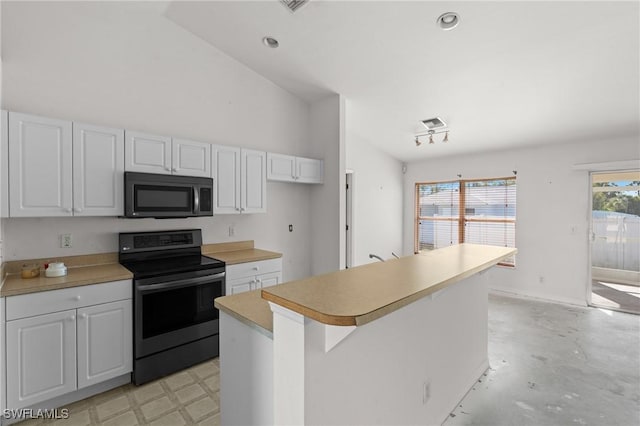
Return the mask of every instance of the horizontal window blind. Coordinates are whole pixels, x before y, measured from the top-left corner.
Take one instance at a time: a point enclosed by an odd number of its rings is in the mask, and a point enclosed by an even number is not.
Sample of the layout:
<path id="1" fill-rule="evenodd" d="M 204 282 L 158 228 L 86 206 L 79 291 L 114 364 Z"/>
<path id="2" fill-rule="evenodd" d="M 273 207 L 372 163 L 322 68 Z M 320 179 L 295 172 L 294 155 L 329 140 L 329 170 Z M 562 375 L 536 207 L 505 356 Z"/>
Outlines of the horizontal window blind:
<path id="1" fill-rule="evenodd" d="M 459 239 L 460 184 L 457 180 L 452 182 L 444 182 L 420 184 L 416 186 L 417 210 L 417 240 L 418 250 L 429 250 L 457 244 Z"/>
<path id="2" fill-rule="evenodd" d="M 508 247 L 515 247 L 516 204 L 516 178 L 508 178 L 469 180 L 416 184 L 416 217 L 415 246 L 416 252 L 434 249 L 463 242 Z M 510 258 L 501 263 L 505 265 L 515 266 L 515 258 Z"/>

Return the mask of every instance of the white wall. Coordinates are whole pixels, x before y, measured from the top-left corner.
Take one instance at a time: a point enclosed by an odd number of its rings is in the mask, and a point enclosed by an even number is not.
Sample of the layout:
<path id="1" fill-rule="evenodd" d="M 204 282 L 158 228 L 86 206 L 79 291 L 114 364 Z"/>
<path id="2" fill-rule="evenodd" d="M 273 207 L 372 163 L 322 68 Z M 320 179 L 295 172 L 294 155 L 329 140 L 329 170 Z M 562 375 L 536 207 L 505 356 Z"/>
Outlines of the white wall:
<path id="1" fill-rule="evenodd" d="M 457 174 L 462 174 L 463 179 L 511 176 L 513 170 L 517 170 L 517 210 L 516 243 L 518 250 L 515 269 L 495 268 L 489 271 L 491 288 L 514 293 L 582 305 L 586 303 L 589 245 L 588 238 L 590 189 L 588 171 L 572 170 L 573 164 L 622 160 L 640 158 L 640 149 L 637 138 L 589 142 L 553 146 L 549 145 L 525 149 L 494 152 L 436 159 L 409 164 L 404 187 L 404 247 L 407 254 L 413 250 L 414 217 L 414 186 L 417 181 L 457 180 Z"/>
<path id="2" fill-rule="evenodd" d="M 307 156 L 312 154 L 308 140 L 309 108 L 307 104 L 171 22 L 162 15 L 164 5 L 153 2 L 2 2 L 2 40 L 4 61 L 2 107 L 10 110 L 236 146 Z M 284 252 L 284 280 L 304 277 L 310 273 L 310 187 L 305 185 L 268 183 L 268 213 L 248 216 L 216 216 L 212 218 L 189 220 L 126 220 L 113 218 L 7 219 L 5 225 L 6 260 L 117 251 L 117 232 L 124 231 L 202 227 L 206 243 L 254 238 L 258 247 Z M 59 233 L 73 233 L 74 243 L 73 249 L 58 249 Z M 229 225 L 235 225 L 235 237 L 228 238 Z M 288 233 L 288 224 L 294 224 L 294 233 Z"/>
<path id="3" fill-rule="evenodd" d="M 339 95 L 335 95 L 311 104 L 309 138 L 312 145 L 312 155 L 319 158 L 324 158 L 324 184 L 313 186 L 311 193 L 311 239 L 310 243 L 312 260 L 311 271 L 313 275 L 334 271 L 345 267 L 345 236 L 343 230 L 346 224 L 345 211 L 345 131 L 344 127 L 345 99 Z"/>
<path id="4" fill-rule="evenodd" d="M 353 220 L 351 228 L 353 245 L 353 266 L 378 261 L 369 257 L 370 253 L 378 255 L 386 259 L 392 257 L 392 251 L 400 256 L 403 252 L 402 234 L 403 183 L 402 163 L 347 130 L 346 157 L 346 167 L 353 171 L 352 193 L 353 209 L 352 216 Z M 347 115 L 347 129 L 349 129 L 348 113 Z"/>

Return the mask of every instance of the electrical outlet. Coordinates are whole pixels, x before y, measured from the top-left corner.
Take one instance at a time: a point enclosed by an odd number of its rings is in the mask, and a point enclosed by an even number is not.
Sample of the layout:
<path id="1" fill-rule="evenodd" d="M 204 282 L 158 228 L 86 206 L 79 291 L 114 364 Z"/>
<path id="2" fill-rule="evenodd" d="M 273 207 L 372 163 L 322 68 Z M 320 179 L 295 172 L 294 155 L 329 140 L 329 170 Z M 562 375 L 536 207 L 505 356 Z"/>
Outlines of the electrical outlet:
<path id="1" fill-rule="evenodd" d="M 235 229 L 233 225 L 231 226 L 229 226 L 228 231 L 229 236 L 231 237 L 235 235 Z"/>
<path id="2" fill-rule="evenodd" d="M 63 248 L 71 248 L 72 246 L 72 234 L 61 234 L 60 237 L 60 247 Z"/>

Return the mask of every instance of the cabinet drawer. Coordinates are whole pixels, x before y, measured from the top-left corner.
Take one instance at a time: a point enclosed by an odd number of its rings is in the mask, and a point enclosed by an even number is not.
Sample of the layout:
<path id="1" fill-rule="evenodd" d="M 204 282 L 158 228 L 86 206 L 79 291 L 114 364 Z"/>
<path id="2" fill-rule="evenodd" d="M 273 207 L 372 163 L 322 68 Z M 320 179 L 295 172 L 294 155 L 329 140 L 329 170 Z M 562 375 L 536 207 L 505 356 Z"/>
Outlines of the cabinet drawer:
<path id="1" fill-rule="evenodd" d="M 7 297 L 6 302 L 6 320 L 9 321 L 17 319 L 87 306 L 132 298 L 132 280 L 122 280 L 112 282 L 75 287 Z"/>
<path id="2" fill-rule="evenodd" d="M 280 258 L 244 263 L 232 265 L 228 265 L 226 268 L 227 274 L 227 280 L 229 280 L 271 272 L 277 272 L 282 270 L 282 259 Z"/>

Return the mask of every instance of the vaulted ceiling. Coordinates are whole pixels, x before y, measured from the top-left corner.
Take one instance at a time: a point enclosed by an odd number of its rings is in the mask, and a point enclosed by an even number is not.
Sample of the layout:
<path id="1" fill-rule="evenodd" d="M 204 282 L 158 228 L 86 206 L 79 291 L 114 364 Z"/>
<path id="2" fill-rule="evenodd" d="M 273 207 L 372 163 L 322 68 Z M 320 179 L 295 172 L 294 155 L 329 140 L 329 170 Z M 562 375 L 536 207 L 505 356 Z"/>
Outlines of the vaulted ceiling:
<path id="1" fill-rule="evenodd" d="M 311 102 L 335 92 L 347 98 L 347 131 L 403 161 L 531 145 L 638 137 L 640 133 L 640 3 L 611 1 L 469 2 L 395 1 L 336 1 L 312 0 L 293 14 L 278 1 L 177 1 L 169 3 L 165 16 L 292 93 Z M 438 115 L 450 125 L 449 144 L 441 143 L 442 135 L 436 135 L 436 144 L 415 147 L 414 134 L 425 131 L 419 121 Z M 435 24 L 438 16 L 452 10 L 460 15 L 460 24 L 454 30 L 444 31 Z M 261 43 L 264 35 L 276 38 L 281 46 L 274 50 Z"/>

